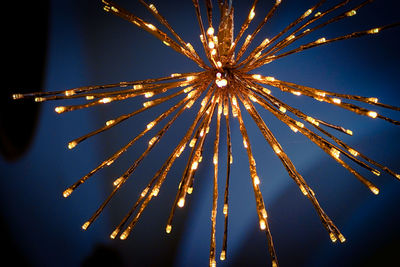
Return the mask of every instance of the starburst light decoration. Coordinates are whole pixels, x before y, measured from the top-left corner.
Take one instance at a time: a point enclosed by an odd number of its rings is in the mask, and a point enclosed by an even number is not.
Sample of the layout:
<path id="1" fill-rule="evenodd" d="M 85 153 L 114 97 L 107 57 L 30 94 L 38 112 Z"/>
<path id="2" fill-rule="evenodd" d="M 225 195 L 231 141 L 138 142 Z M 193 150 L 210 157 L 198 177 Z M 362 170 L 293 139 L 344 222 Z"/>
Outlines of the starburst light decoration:
<path id="1" fill-rule="evenodd" d="M 108 203 L 130 177 L 141 162 L 161 140 L 164 135 L 183 113 L 199 102 L 195 118 L 166 160 L 150 180 L 133 206 L 111 234 L 111 238 L 126 239 L 150 201 L 158 195 L 171 167 L 186 148 L 190 150 L 179 186 L 166 226 L 166 232 L 171 233 L 175 208 L 184 206 L 187 195 L 192 193 L 195 173 L 202 161 L 204 144 L 212 121 L 216 121 L 213 151 L 212 159 L 214 168 L 213 185 L 213 199 L 211 217 L 210 266 L 216 266 L 216 222 L 218 197 L 219 164 L 226 164 L 224 203 L 223 208 L 225 230 L 219 259 L 225 260 L 227 253 L 228 202 L 230 167 L 233 161 L 230 121 L 237 119 L 243 145 L 248 157 L 249 169 L 260 229 L 266 232 L 272 265 L 277 267 L 278 263 L 268 222 L 268 215 L 259 186 L 261 179 L 257 173 L 256 162 L 253 156 L 250 139 L 241 112 L 246 111 L 254 121 L 263 136 L 300 190 L 310 201 L 333 242 L 344 242 L 345 238 L 321 207 L 313 191 L 295 167 L 256 109 L 261 108 L 267 110 L 294 132 L 305 136 L 351 173 L 373 193 L 378 195 L 379 189 L 349 164 L 355 164 L 378 176 L 383 171 L 400 180 L 400 175 L 366 156 L 327 130 L 330 129 L 352 136 L 352 130 L 310 116 L 273 96 L 272 91 L 277 90 L 296 95 L 301 95 L 351 111 L 357 114 L 399 125 L 399 121 L 384 116 L 373 110 L 373 105 L 398 111 L 399 107 L 384 104 L 374 97 L 367 97 L 331 92 L 252 73 L 256 69 L 284 57 L 316 47 L 342 40 L 376 34 L 400 24 L 396 23 L 356 32 L 330 39 L 322 37 L 285 52 L 281 51 L 311 33 L 337 21 L 356 15 L 357 11 L 372 1 L 365 1 L 360 4 L 349 7 L 351 0 L 343 1 L 324 8 L 325 1 L 320 1 L 308 9 L 271 39 L 264 39 L 251 51 L 247 51 L 261 29 L 273 17 L 282 0 L 274 1 L 273 6 L 253 31 L 244 37 L 255 15 L 257 0 L 250 7 L 249 12 L 238 33 L 234 36 L 234 8 L 231 2 L 219 0 L 217 4 L 219 12 L 219 25 L 215 28 L 212 0 L 205 0 L 206 20 L 202 18 L 198 0 L 192 0 L 200 30 L 200 38 L 207 60 L 200 57 L 192 45 L 184 41 L 174 30 L 153 4 L 139 0 L 169 32 L 168 34 L 110 1 L 103 0 L 104 10 L 122 18 L 155 36 L 165 45 L 195 62 L 203 70 L 198 72 L 176 73 L 166 77 L 83 87 L 60 91 L 13 95 L 14 99 L 33 98 L 37 102 L 57 100 L 83 99 L 84 104 L 55 107 L 56 113 L 63 113 L 141 96 L 146 98 L 142 108 L 108 121 L 100 128 L 70 142 L 67 148 L 72 149 L 86 139 L 114 127 L 140 113 L 173 99 L 178 101 L 148 123 L 142 132 L 95 168 L 63 192 L 66 198 L 80 185 L 84 183 L 97 172 L 113 163 L 154 127 L 167 120 L 166 124 L 153 136 L 149 137 L 147 148 L 122 176 L 115 180 L 113 191 L 92 216 L 82 227 L 84 231 L 95 221 Z M 221 127 L 226 126 L 226 145 L 220 143 Z M 222 145 L 228 157 L 221 159 L 219 155 Z M 357 102 L 370 105 L 372 109 L 359 106 Z M 324 19 L 335 12 L 341 12 L 329 19 Z"/>

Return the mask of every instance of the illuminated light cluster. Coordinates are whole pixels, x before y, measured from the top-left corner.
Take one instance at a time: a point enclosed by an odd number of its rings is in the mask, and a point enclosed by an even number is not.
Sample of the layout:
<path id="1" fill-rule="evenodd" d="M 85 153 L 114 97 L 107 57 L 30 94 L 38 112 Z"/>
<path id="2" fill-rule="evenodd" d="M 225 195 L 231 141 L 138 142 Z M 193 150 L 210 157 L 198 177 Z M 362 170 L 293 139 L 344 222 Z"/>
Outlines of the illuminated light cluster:
<path id="1" fill-rule="evenodd" d="M 193 193 L 194 177 L 203 158 L 204 144 L 211 127 L 216 120 L 213 161 L 213 205 L 211 213 L 210 266 L 216 266 L 216 228 L 220 166 L 225 161 L 219 155 L 220 145 L 220 133 L 226 133 L 227 167 L 223 212 L 225 221 L 223 242 L 219 260 L 225 260 L 227 255 L 227 229 L 229 213 L 228 201 L 230 166 L 233 162 L 231 147 L 230 122 L 237 119 L 245 152 L 248 156 L 250 177 L 256 200 L 256 206 L 260 229 L 267 234 L 272 267 L 278 264 L 260 185 L 250 141 L 242 115 L 241 106 L 249 114 L 262 134 L 303 194 L 313 205 L 332 241 L 345 242 L 345 238 L 319 205 L 314 193 L 297 170 L 284 150 L 256 109 L 260 107 L 268 111 L 295 132 L 303 135 L 318 146 L 344 168 L 354 175 L 374 194 L 378 194 L 380 190 L 344 161 L 345 159 L 367 169 L 378 177 L 381 169 L 400 180 L 400 175 L 368 158 L 325 129 L 326 128 L 353 136 L 352 131 L 311 116 L 273 96 L 270 89 L 306 97 L 342 108 L 358 114 L 381 119 L 399 126 L 399 122 L 359 106 L 357 102 L 399 111 L 398 107 L 382 104 L 374 97 L 365 97 L 331 92 L 280 80 L 274 77 L 260 74 L 253 74 L 256 69 L 284 57 L 333 42 L 378 33 L 400 24 L 396 23 L 329 39 L 324 37 L 290 48 L 298 40 L 318 29 L 347 17 L 353 17 L 364 4 L 350 8 L 344 7 L 349 1 L 344 1 L 325 11 L 317 11 L 325 1 L 315 4 L 275 36 L 265 39 L 251 51 L 247 51 L 261 29 L 273 16 L 281 1 L 276 0 L 274 5 L 254 31 L 246 33 L 256 14 L 255 9 L 258 1 L 254 1 L 245 21 L 234 36 L 234 12 L 228 1 L 218 1 L 221 17 L 219 26 L 213 25 L 212 1 L 206 0 L 208 27 L 205 27 L 198 0 L 193 2 L 200 29 L 200 38 L 207 59 L 200 58 L 194 47 L 175 32 L 154 5 L 140 1 L 169 32 L 164 32 L 151 23 L 145 21 L 108 0 L 103 0 L 104 10 L 123 18 L 158 38 L 162 43 L 196 63 L 203 70 L 189 73 L 174 73 L 166 77 L 96 86 L 91 86 L 53 92 L 11 95 L 13 99 L 33 98 L 37 102 L 60 99 L 82 98 L 86 104 L 56 107 L 55 112 L 62 113 L 140 96 L 147 98 L 154 97 L 151 101 L 144 101 L 142 108 L 108 121 L 99 129 L 68 143 L 68 148 L 72 149 L 81 141 L 115 126 L 137 114 L 173 99 L 179 99 L 160 115 L 146 124 L 146 128 L 118 151 L 63 192 L 63 197 L 69 197 L 73 191 L 100 170 L 110 165 L 137 141 L 165 119 L 167 123 L 150 139 L 143 153 L 124 174 L 113 182 L 114 188 L 109 197 L 82 227 L 85 231 L 97 218 L 109 201 L 133 173 L 141 160 L 147 156 L 182 113 L 191 108 L 196 109 L 195 103 L 202 103 L 193 113 L 195 117 L 186 128 L 185 135 L 173 149 L 171 154 L 142 191 L 135 206 L 109 236 L 113 239 L 120 235 L 120 239 L 126 239 L 150 201 L 157 196 L 176 158 L 187 156 L 187 165 L 182 175 L 165 231 L 171 233 L 173 217 L 176 207 L 184 208 L 186 196 Z M 342 14 L 323 22 L 323 18 L 341 8 L 346 8 Z M 183 154 L 187 144 L 191 153 Z M 121 231 L 126 222 L 128 227 Z M 224 124 L 226 131 L 220 129 Z"/>

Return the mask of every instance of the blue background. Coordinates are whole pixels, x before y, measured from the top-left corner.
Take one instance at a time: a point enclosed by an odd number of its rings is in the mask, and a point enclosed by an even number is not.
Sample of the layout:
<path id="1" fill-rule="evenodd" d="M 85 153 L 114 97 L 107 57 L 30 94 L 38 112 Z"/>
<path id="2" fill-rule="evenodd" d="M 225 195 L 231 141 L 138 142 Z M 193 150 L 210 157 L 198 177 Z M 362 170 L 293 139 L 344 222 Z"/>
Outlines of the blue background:
<path id="1" fill-rule="evenodd" d="M 136 135 L 167 106 L 142 114 L 109 131 L 84 142 L 71 151 L 67 149 L 68 142 L 103 125 L 106 120 L 132 111 L 141 106 L 142 98 L 60 115 L 55 114 L 54 107 L 59 103 L 43 103 L 34 139 L 28 152 L 17 161 L 11 162 L 0 159 L 0 211 L 5 222 L 3 231 L 9 233 L 13 247 L 26 262 L 34 266 L 77 266 L 93 261 L 94 254 L 105 263 L 111 258 L 125 266 L 204 266 L 208 264 L 212 181 L 211 155 L 212 140 L 206 142 L 206 153 L 197 175 L 193 194 L 188 198 L 184 208 L 176 212 L 171 235 L 165 235 L 165 225 L 185 163 L 184 156 L 176 162 L 157 198 L 150 204 L 127 241 L 110 240 L 108 236 L 130 208 L 143 187 L 169 155 L 195 114 L 190 112 L 171 128 L 165 138 L 136 171 L 127 184 L 86 232 L 80 228 L 112 190 L 112 181 L 121 175 L 146 147 L 150 135 L 139 142 L 119 161 L 94 176 L 67 199 L 62 198 L 62 192 Z M 244 119 L 249 132 L 261 181 L 261 188 L 269 215 L 270 226 L 281 266 L 387 266 L 398 263 L 400 182 L 384 173 L 379 177 L 360 170 L 382 190 L 376 197 L 349 173 L 299 133 L 295 134 L 267 112 L 260 111 L 267 124 L 278 139 L 298 170 L 314 190 L 321 205 L 348 240 L 344 244 L 332 243 L 309 202 L 298 190 L 248 115 Z M 80 86 L 138 80 L 200 69 L 192 62 L 159 42 L 156 38 L 117 17 L 104 12 L 100 1 L 53 1 L 50 6 L 48 42 L 44 91 L 61 90 Z M 283 80 L 326 90 L 379 98 L 381 102 L 399 106 L 399 46 L 400 28 L 395 28 L 377 35 L 331 44 L 291 56 L 259 69 L 257 73 Z M 265 235 L 259 230 L 253 195 L 249 177 L 247 157 L 243 148 L 237 122 L 232 122 L 234 163 L 231 176 L 228 257 L 225 262 L 216 261 L 219 266 L 266 266 L 269 262 Z M 400 173 L 399 128 L 384 121 L 356 115 L 336 107 L 276 91 L 272 93 L 313 116 L 353 130 L 354 136 L 337 135 L 363 153 Z M 330 38 L 349 33 L 399 21 L 397 1 L 385 0 L 370 4 L 353 17 L 345 19 L 314 34 L 307 40 L 315 40 L 321 37 Z M 192 43 L 197 50 L 201 50 L 197 22 L 191 1 L 160 1 L 155 5 L 185 41 Z M 259 34 L 258 42 L 273 35 L 308 9 L 315 1 L 287 1 L 283 2 L 273 19 Z M 144 7 L 134 1 L 118 0 L 119 4 L 137 15 L 158 25 Z M 217 243 L 218 259 L 221 248 L 223 228 L 222 204 L 225 177 L 221 171 Z M 252 1 L 246 0 L 236 4 L 236 32 L 247 14 Z M 273 1 L 259 1 L 255 19 L 261 20 Z M 377 111 L 399 120 L 399 113 L 376 108 Z M 326 7 L 339 1 L 327 1 Z"/>

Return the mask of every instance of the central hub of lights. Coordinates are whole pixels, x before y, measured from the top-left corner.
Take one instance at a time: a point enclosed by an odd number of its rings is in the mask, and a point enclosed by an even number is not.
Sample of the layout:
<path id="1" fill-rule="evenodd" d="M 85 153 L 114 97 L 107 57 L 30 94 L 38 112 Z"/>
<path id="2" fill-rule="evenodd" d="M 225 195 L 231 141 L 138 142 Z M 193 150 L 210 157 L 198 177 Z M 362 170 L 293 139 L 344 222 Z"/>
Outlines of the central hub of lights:
<path id="1" fill-rule="evenodd" d="M 228 82 L 227 78 L 227 74 L 226 72 L 224 73 L 218 72 L 217 71 L 216 76 L 215 82 L 217 86 L 221 88 L 227 86 Z"/>

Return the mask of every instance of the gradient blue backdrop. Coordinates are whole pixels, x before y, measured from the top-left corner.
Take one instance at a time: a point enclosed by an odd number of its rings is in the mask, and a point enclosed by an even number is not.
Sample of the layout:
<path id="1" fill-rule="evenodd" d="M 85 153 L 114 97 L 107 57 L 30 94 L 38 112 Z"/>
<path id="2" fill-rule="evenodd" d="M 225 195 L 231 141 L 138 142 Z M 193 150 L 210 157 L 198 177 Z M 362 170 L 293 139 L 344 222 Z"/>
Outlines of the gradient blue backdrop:
<path id="1" fill-rule="evenodd" d="M 24 158 L 12 163 L 0 159 L 0 210 L 18 250 L 33 266 L 79 266 L 99 250 L 101 258 L 108 255 L 122 261 L 125 266 L 206 266 L 208 262 L 212 181 L 211 156 L 205 158 L 197 174 L 194 193 L 189 197 L 184 209 L 177 210 L 171 235 L 165 235 L 165 225 L 185 163 L 184 156 L 176 163 L 159 195 L 148 208 L 127 241 L 111 241 L 108 236 L 132 205 L 143 187 L 161 165 L 184 132 L 194 114 L 186 114 L 136 171 L 127 185 L 91 227 L 85 233 L 80 228 L 112 190 L 111 184 L 143 151 L 150 136 L 138 143 L 117 163 L 97 174 L 67 199 L 62 198 L 63 190 L 80 178 L 142 130 L 165 106 L 138 116 L 118 127 L 84 142 L 71 151 L 66 148 L 69 141 L 103 125 L 105 121 L 138 108 L 143 98 L 60 115 L 54 113 L 55 102 L 42 104 L 39 123 L 32 146 Z M 305 138 L 293 132 L 266 112 L 261 112 L 267 124 L 277 137 L 297 168 L 314 190 L 322 206 L 348 240 L 343 244 L 333 244 L 310 204 L 292 181 L 249 117 L 245 116 L 261 180 L 261 187 L 269 214 L 270 225 L 281 266 L 388 266 L 388 262 L 398 265 L 400 183 L 386 174 L 376 177 L 362 170 L 382 191 L 376 197 L 352 176 Z M 103 11 L 101 1 L 53 0 L 51 6 L 45 90 L 59 90 L 86 85 L 110 83 L 165 76 L 172 73 L 199 70 L 192 62 L 161 43 L 151 35 L 122 20 Z M 294 55 L 259 69 L 258 73 L 301 84 L 332 91 L 377 97 L 384 103 L 399 106 L 400 56 L 399 27 L 373 36 L 331 44 Z M 269 264 L 266 237 L 259 229 L 248 171 L 247 157 L 243 148 L 237 123 L 233 123 L 234 161 L 231 178 L 228 259 L 219 266 L 264 266 Z M 399 171 L 400 128 L 383 121 L 358 116 L 329 105 L 275 91 L 273 94 L 316 117 L 353 129 L 354 136 L 337 135 L 367 155 Z M 399 21 L 397 1 L 381 0 L 362 9 L 357 16 L 348 18 L 313 35 L 310 40 L 332 37 Z M 200 49 L 198 27 L 191 1 L 155 1 L 157 8 L 184 39 Z M 271 37 L 317 1 L 284 0 L 275 17 L 261 32 L 258 41 Z M 119 4 L 142 18 L 156 22 L 141 5 L 134 1 L 118 0 Z M 235 2 L 237 25 L 244 20 L 252 0 Z M 274 1 L 260 1 L 255 20 L 261 20 Z M 221 249 L 223 226 L 222 207 L 220 202 L 218 222 L 217 251 Z M 376 109 L 398 120 L 399 113 Z M 209 140 L 206 151 L 210 152 L 213 144 Z M 222 203 L 223 189 L 221 185 L 220 199 Z M 328 6 L 339 1 L 328 1 Z M 219 184 L 224 185 L 224 174 Z"/>

